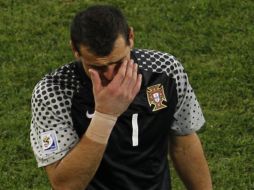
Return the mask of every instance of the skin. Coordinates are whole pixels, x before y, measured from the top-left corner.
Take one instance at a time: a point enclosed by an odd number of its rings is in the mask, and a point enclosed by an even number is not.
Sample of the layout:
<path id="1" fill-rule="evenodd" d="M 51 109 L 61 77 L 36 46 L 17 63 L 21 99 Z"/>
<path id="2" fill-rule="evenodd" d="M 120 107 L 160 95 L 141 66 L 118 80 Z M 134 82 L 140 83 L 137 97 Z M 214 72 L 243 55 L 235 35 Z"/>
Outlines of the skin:
<path id="1" fill-rule="evenodd" d="M 171 136 L 169 144 L 169 152 L 171 159 L 178 174 L 182 180 L 187 190 L 212 190 L 212 183 L 210 174 L 207 162 L 205 158 L 201 143 L 196 133 L 184 136 Z"/>
<path id="2" fill-rule="evenodd" d="M 95 110 L 99 112 L 117 117 L 125 111 L 138 93 L 141 87 L 142 77 L 138 72 L 137 65 L 130 58 L 130 51 L 134 44 L 134 35 L 132 27 L 129 36 L 129 45 L 127 45 L 124 39 L 121 35 L 116 39 L 113 50 L 108 56 L 102 57 L 97 56 L 90 52 L 88 48 L 81 45 L 80 50 L 80 54 L 72 47 L 73 52 L 76 59 L 81 59 L 84 70 L 91 79 L 93 86 L 93 92 L 95 99 Z M 63 159 L 45 167 L 47 173 L 52 186 L 56 190 L 74 190 L 85 189 L 93 177 L 97 170 L 107 145 L 98 143 L 90 139 L 83 135 L 79 142 Z M 211 180 L 208 168 L 200 142 L 195 134 L 182 137 L 173 136 L 170 142 L 170 154 L 176 169 L 186 185 L 187 189 L 198 190 L 211 189 Z"/>
<path id="3" fill-rule="evenodd" d="M 128 107 L 139 91 L 141 86 L 142 76 L 138 73 L 137 64 L 134 64 L 130 57 L 130 50 L 133 45 L 133 33 L 131 32 L 129 36 L 129 44 L 128 46 L 120 34 L 115 43 L 115 45 L 112 51 L 108 56 L 100 57 L 91 54 L 85 46 L 81 46 L 81 54 L 78 54 L 74 49 L 74 54 L 77 59 L 81 59 L 84 69 L 87 74 L 91 78 L 93 86 L 93 91 L 95 99 L 95 110 L 99 112 L 115 116 L 116 117 L 122 114 Z M 83 135 L 79 142 L 63 159 L 45 167 L 47 173 L 52 186 L 55 190 L 75 190 L 84 189 L 90 182 L 97 170 L 104 153 L 106 145 L 95 142 Z M 103 129 L 104 122 L 101 123 Z M 109 123 L 106 120 L 105 123 Z"/>
<path id="4" fill-rule="evenodd" d="M 103 57 L 97 56 L 89 51 L 89 48 L 83 45 L 80 46 L 81 55 L 78 52 L 71 43 L 72 50 L 74 55 L 76 59 L 80 59 L 82 62 L 85 73 L 86 72 L 87 76 L 91 77 L 91 71 L 94 73 L 93 71 L 97 72 L 99 75 L 101 79 L 103 87 L 104 86 L 106 86 L 114 77 L 121 63 L 125 61 L 130 61 L 130 52 L 134 45 L 134 35 L 133 28 L 130 28 L 129 37 L 129 45 L 127 45 L 124 39 L 121 35 L 116 39 L 113 50 L 108 56 Z"/>

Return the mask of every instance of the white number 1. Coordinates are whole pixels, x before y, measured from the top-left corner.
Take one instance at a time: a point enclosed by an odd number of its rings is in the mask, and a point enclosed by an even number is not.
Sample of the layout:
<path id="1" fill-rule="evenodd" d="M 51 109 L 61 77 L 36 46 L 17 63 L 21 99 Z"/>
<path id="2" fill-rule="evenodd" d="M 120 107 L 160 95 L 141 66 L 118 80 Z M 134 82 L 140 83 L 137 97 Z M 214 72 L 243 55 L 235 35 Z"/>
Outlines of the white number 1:
<path id="1" fill-rule="evenodd" d="M 132 145 L 134 146 L 138 146 L 138 142 L 139 144 L 138 139 L 138 114 L 133 114 L 132 117 Z"/>

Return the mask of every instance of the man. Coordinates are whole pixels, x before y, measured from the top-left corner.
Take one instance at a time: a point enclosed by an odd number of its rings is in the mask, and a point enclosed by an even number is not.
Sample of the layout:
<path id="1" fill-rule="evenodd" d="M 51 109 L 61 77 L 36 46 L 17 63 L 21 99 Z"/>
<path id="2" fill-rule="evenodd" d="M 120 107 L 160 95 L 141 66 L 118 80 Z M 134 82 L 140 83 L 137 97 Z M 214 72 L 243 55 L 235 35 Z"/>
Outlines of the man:
<path id="1" fill-rule="evenodd" d="M 169 152 L 176 169 L 187 188 L 195 190 L 212 189 L 209 171 L 200 142 L 195 132 L 205 123 L 201 110 L 182 66 L 173 56 L 166 53 L 150 50 L 133 49 L 134 43 L 134 36 L 133 29 L 129 27 L 122 13 L 116 8 L 109 6 L 92 6 L 76 15 L 71 26 L 71 42 L 76 61 L 66 65 L 47 75 L 37 84 L 33 92 L 32 103 L 31 142 L 39 167 L 44 167 L 53 188 L 63 190 L 67 189 L 108 190 L 170 190 L 170 179 L 167 156 Z"/>

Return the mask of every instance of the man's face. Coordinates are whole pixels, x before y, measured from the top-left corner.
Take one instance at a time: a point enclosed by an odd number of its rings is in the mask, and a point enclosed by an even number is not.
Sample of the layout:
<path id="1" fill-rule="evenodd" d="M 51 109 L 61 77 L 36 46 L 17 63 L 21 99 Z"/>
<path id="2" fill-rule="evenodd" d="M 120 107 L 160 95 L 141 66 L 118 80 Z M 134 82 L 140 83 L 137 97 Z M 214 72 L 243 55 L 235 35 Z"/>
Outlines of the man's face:
<path id="1" fill-rule="evenodd" d="M 123 62 L 125 60 L 130 60 L 130 56 L 131 46 L 133 45 L 127 45 L 126 41 L 125 40 L 122 36 L 123 35 L 119 35 L 114 44 L 112 52 L 108 55 L 103 57 L 97 56 L 90 52 L 88 48 L 84 46 L 81 45 L 80 50 L 80 58 L 81 58 L 84 69 L 87 75 L 90 77 L 88 70 L 91 68 L 97 71 L 99 74 L 103 85 L 107 85 L 114 77 L 116 74 L 120 66 Z"/>

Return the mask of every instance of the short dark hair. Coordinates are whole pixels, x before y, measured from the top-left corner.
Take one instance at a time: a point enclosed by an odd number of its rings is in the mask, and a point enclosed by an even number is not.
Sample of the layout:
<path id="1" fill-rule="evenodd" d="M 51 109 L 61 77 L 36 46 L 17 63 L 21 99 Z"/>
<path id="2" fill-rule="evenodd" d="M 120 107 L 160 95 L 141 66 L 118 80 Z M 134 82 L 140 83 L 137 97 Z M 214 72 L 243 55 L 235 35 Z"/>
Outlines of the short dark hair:
<path id="1" fill-rule="evenodd" d="M 125 38 L 127 46 L 129 43 L 129 27 L 125 17 L 120 10 L 112 6 L 108 5 L 96 5 L 88 8 L 76 14 L 71 25 L 70 34 L 71 32 L 71 39 L 74 47 L 80 54 L 80 45 L 84 45 L 84 46 L 88 47 L 89 51 L 99 56 L 104 56 L 108 55 L 112 51 L 114 43 L 120 33 Z"/>

